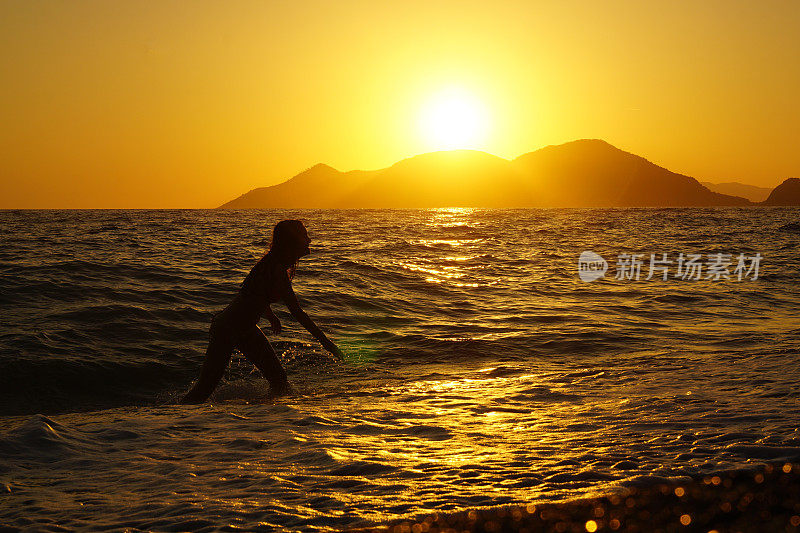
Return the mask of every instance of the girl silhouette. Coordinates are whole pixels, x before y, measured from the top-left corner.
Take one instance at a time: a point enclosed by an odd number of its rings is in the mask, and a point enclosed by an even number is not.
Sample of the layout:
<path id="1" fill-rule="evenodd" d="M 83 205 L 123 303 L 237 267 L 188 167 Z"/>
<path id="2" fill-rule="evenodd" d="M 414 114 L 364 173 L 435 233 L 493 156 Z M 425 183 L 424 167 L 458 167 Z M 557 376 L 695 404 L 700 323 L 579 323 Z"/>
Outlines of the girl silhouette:
<path id="1" fill-rule="evenodd" d="M 233 349 L 238 348 L 262 373 L 270 384 L 270 395 L 280 395 L 290 390 L 286 374 L 268 340 L 257 324 L 262 315 L 270 321 L 272 331 L 277 334 L 281 332 L 281 324 L 270 308 L 270 304 L 282 300 L 296 319 L 329 351 L 341 360 L 343 355 L 300 307 L 291 284 L 299 258 L 309 254 L 310 239 L 304 226 L 299 220 L 284 220 L 275 225 L 269 251 L 258 261 L 245 278 L 232 302 L 212 319 L 209 335 L 209 343 L 199 379 L 183 398 L 180 403 L 201 403 L 209 397 L 220 380 L 230 360 Z"/>

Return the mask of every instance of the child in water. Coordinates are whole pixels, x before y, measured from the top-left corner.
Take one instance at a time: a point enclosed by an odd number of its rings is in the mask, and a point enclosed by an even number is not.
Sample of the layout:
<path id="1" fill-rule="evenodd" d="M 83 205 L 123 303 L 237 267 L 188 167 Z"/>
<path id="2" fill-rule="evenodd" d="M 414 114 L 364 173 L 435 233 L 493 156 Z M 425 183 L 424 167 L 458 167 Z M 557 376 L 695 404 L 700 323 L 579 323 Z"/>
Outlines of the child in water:
<path id="1" fill-rule="evenodd" d="M 271 395 L 281 395 L 290 390 L 286 374 L 268 340 L 257 324 L 262 315 L 270 321 L 272 331 L 277 334 L 281 332 L 281 324 L 270 308 L 270 304 L 282 300 L 292 314 L 328 351 L 341 360 L 343 356 L 339 350 L 314 323 L 300 307 L 291 284 L 299 258 L 309 254 L 310 239 L 304 226 L 299 220 L 284 220 L 275 225 L 269 251 L 258 261 L 243 281 L 237 294 L 231 303 L 212 319 L 209 336 L 209 343 L 199 379 L 183 398 L 180 403 L 201 403 L 209 397 L 219 382 L 230 360 L 233 349 L 238 348 L 262 373 L 269 382 Z"/>

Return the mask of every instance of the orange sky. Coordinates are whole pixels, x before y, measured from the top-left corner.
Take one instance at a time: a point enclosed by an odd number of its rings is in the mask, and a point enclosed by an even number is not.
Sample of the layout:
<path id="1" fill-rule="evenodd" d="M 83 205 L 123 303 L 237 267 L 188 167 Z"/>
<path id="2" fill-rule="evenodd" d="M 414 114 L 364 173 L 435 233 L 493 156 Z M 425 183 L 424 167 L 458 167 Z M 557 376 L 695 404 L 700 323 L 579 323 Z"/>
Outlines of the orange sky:
<path id="1" fill-rule="evenodd" d="M 321 161 L 341 170 L 382 168 L 411 155 L 439 149 L 420 130 L 421 115 L 431 97 L 449 86 L 468 92 L 481 105 L 487 118 L 482 137 L 466 146 L 510 158 L 541 147 L 580 138 L 600 138 L 675 171 L 710 181 L 736 181 L 772 187 L 787 177 L 800 175 L 800 38 L 800 1 L 618 2 L 526 1 L 514 2 L 348 2 L 144 1 L 140 2 L 4 0 L 0 12 L 0 208 L 79 207 L 214 207 L 254 187 L 275 184 Z"/>

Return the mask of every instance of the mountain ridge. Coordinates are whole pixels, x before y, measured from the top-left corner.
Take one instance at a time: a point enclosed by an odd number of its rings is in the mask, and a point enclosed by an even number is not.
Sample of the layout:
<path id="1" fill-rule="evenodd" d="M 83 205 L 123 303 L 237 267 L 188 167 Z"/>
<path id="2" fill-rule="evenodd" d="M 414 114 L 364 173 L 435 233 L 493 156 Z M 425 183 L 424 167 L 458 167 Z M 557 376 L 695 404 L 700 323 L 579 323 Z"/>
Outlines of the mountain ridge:
<path id="1" fill-rule="evenodd" d="M 279 184 L 254 189 L 222 205 L 221 209 L 254 208 L 414 208 L 447 207 L 669 207 L 691 206 L 756 205 L 746 198 L 712 191 L 694 178 L 667 170 L 644 158 L 616 147 L 600 139 L 581 139 L 558 145 L 549 145 L 509 160 L 479 150 L 460 150 L 429 152 L 400 160 L 388 167 L 376 170 L 354 170 L 342 172 L 324 163 L 319 163 Z"/>
<path id="2" fill-rule="evenodd" d="M 773 188 L 767 187 L 763 187 L 732 181 L 715 183 L 715 182 L 702 181 L 700 183 L 712 191 L 730 195 L 743 197 L 755 203 L 762 202 L 768 197 Z"/>
<path id="3" fill-rule="evenodd" d="M 787 178 L 773 190 L 763 204 L 767 206 L 800 206 L 800 178 Z"/>

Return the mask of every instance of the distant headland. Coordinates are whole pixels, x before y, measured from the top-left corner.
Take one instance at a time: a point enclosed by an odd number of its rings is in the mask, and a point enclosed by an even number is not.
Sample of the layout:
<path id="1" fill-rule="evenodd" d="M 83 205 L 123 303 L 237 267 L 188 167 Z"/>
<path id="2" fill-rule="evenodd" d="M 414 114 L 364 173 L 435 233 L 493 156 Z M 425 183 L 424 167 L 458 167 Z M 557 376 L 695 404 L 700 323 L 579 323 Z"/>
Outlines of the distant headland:
<path id="1" fill-rule="evenodd" d="M 732 188 L 731 184 L 705 185 L 692 177 L 672 172 L 641 157 L 624 151 L 598 139 L 582 139 L 529 152 L 510 161 L 481 151 L 459 150 L 427 153 L 402 160 L 387 168 L 371 171 L 356 170 L 341 172 L 325 164 L 318 164 L 277 185 L 254 189 L 222 205 L 220 209 L 266 208 L 411 208 L 456 207 L 654 207 L 800 205 L 800 179 L 790 178 L 773 190 L 764 202 L 756 202 L 744 197 L 717 191 L 748 190 Z"/>

